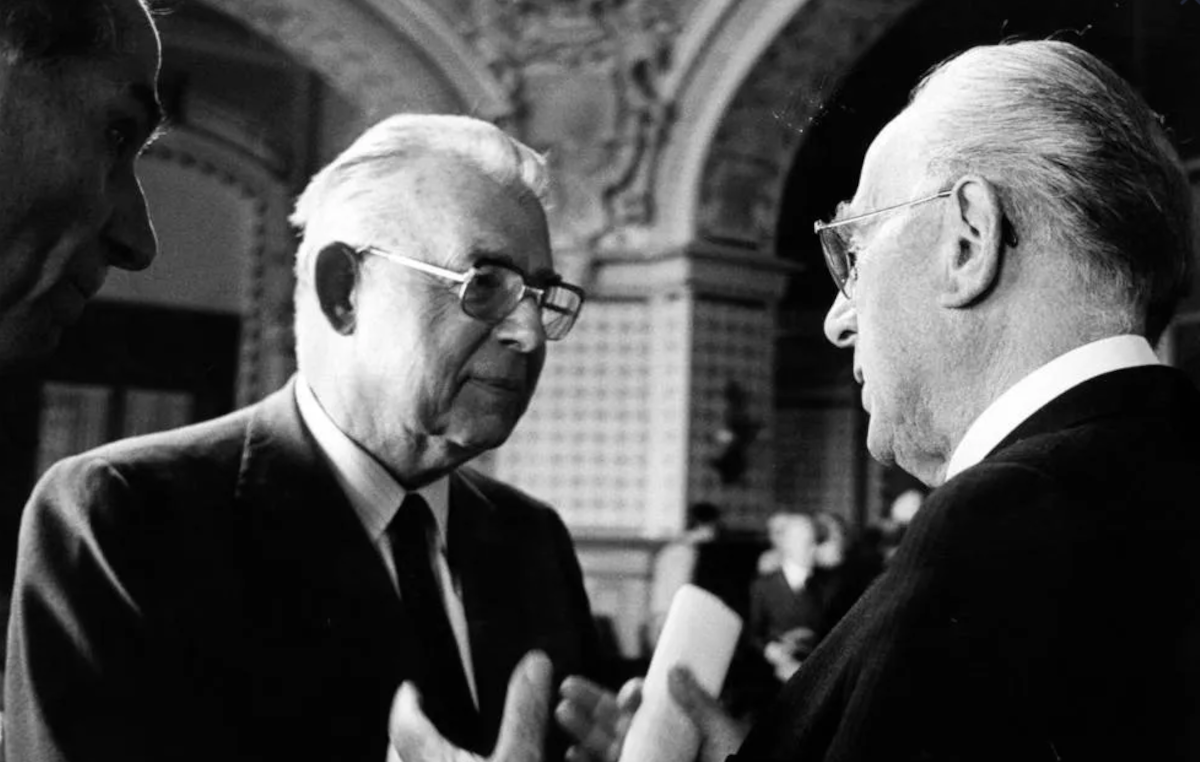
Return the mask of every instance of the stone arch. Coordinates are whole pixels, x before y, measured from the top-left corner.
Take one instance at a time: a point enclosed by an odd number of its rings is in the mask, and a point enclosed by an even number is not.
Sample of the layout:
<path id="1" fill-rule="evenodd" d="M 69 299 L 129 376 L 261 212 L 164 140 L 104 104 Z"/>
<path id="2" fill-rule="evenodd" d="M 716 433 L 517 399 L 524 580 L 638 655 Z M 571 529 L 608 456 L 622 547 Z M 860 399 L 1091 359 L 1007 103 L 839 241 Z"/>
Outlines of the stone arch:
<path id="1" fill-rule="evenodd" d="M 467 113 L 494 121 L 505 121 L 514 110 L 508 93 L 447 19 L 425 0 L 255 0 L 201 0 L 204 4 L 240 22 L 293 55 L 360 107 L 369 122 L 398 110 Z"/>
<path id="2" fill-rule="evenodd" d="M 920 0 L 845 0 L 835 3 L 782 0 L 766 3 L 731 3 L 727 0 L 710 0 L 692 17 L 706 21 L 706 26 L 691 33 L 706 35 L 703 46 L 681 74 L 674 98 L 679 118 L 675 133 L 661 160 L 656 191 L 662 213 L 661 230 L 669 244 L 679 245 L 702 239 L 752 248 L 767 254 L 774 253 L 774 237 L 782 190 L 793 159 L 808 126 L 856 62 Z"/>

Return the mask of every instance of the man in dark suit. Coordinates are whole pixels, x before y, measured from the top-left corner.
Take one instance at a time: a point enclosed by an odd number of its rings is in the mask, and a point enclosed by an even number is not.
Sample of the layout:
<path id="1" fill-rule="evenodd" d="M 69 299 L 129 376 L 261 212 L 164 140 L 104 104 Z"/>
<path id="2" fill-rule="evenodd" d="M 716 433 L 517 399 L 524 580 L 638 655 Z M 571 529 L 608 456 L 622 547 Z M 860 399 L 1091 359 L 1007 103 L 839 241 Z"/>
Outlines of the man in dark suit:
<path id="1" fill-rule="evenodd" d="M 579 313 L 583 294 L 554 275 L 542 199 L 546 178 L 542 157 L 489 124 L 465 117 L 403 115 L 376 124 L 312 181 L 298 203 L 293 220 L 304 231 L 296 262 L 297 378 L 263 402 L 215 421 L 111 445 L 59 463 L 43 478 L 25 511 L 9 640 L 9 754 L 20 760 L 296 759 L 383 760 L 389 756 L 387 717 L 394 694 L 404 680 L 414 684 L 430 717 L 459 745 L 485 752 L 495 743 L 509 674 L 531 648 L 543 653 L 561 674 L 592 669 L 597 648 L 589 608 L 569 534 L 551 508 L 462 464 L 507 439 L 531 398 L 544 360 L 546 340 L 563 338 Z M 539 679 L 548 679 L 545 656 L 526 662 Z"/>
<path id="2" fill-rule="evenodd" d="M 935 69 L 918 87 L 908 107 L 881 132 L 867 153 L 856 197 L 818 230 L 839 294 L 826 319 L 826 336 L 839 347 L 851 348 L 869 422 L 868 447 L 877 460 L 896 463 L 936 488 L 918 512 L 889 568 L 795 674 L 778 701 L 745 736 L 681 669 L 672 674 L 671 690 L 702 734 L 701 759 L 776 760 L 1200 760 L 1200 519 L 1193 475 L 1200 460 L 1200 397 L 1182 373 L 1161 365 L 1152 350 L 1191 274 L 1193 203 L 1184 173 L 1157 120 L 1132 89 L 1093 56 L 1062 42 L 1027 42 L 973 49 Z M 578 752 L 606 758 L 620 745 L 621 714 L 614 698 L 572 679 L 557 714 L 579 739 Z"/>
<path id="3" fill-rule="evenodd" d="M 766 660 L 778 681 L 786 682 L 834 624 L 834 605 L 838 602 L 838 570 L 822 568 L 816 564 L 818 544 L 817 525 L 812 516 L 796 513 L 776 513 L 768 521 L 769 536 L 780 566 L 760 576 L 751 584 L 749 618 L 746 627 L 747 638 L 758 656 Z"/>
<path id="4" fill-rule="evenodd" d="M 160 59 L 159 39 L 142 0 L 4 0 L 0 10 L 0 377 L 23 370 L 54 351 L 64 329 L 78 319 L 86 301 L 100 289 L 110 266 L 134 271 L 148 266 L 158 246 L 134 170 L 136 158 L 161 121 L 156 85 Z M 7 623 L 18 509 L 27 497 L 25 484 L 0 478 L 0 627 Z M 0 425 L 0 463 L 22 456 L 23 445 Z"/>

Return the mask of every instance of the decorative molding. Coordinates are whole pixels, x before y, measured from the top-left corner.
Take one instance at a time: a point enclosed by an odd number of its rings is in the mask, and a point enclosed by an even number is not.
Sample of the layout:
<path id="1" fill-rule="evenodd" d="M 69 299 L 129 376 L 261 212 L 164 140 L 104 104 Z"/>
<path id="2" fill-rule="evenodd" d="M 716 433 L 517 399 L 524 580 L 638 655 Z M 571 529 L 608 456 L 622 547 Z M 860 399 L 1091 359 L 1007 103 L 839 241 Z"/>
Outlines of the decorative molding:
<path id="1" fill-rule="evenodd" d="M 388 21 L 391 27 L 404 35 L 435 63 L 437 68 L 456 90 L 470 115 L 502 124 L 512 118 L 514 106 L 509 92 L 493 74 L 471 46 L 432 4 L 423 0 L 360 0 L 376 13 Z"/>
<path id="2" fill-rule="evenodd" d="M 310 2 L 306 0 L 200 0 L 205 4 L 230 16 L 291 53 L 360 107 L 368 123 L 398 110 L 462 113 L 483 108 L 487 114 L 504 113 L 508 106 L 494 97 L 501 89 L 486 82 L 479 69 L 464 63 L 460 50 L 448 45 L 449 36 L 438 27 L 435 13 L 422 9 L 420 0 L 407 0 L 407 8 L 381 12 L 384 4 L 369 0 L 367 9 L 355 2 Z M 398 25 L 405 20 L 418 23 L 415 29 Z"/>
<path id="3" fill-rule="evenodd" d="M 469 19 L 459 30 L 486 62 L 515 105 L 512 128 L 534 147 L 548 152 L 556 182 L 550 220 L 555 250 L 588 260 L 599 251 L 623 248 L 620 231 L 629 226 L 646 224 L 655 218 L 653 173 L 675 111 L 662 92 L 662 84 L 670 66 L 673 42 L 678 32 L 674 3 L 668 0 L 528 0 L 502 3 L 474 0 Z"/>
<path id="4" fill-rule="evenodd" d="M 792 262 L 769 256 L 752 249 L 732 247 L 701 241 L 684 248 L 648 257 L 607 258 L 597 265 L 591 291 L 605 298 L 644 298 L 661 294 L 686 293 L 770 305 L 778 303 L 787 289 L 789 276 L 802 270 Z"/>
<path id="5" fill-rule="evenodd" d="M 701 0 L 688 18 L 688 23 L 676 43 L 678 58 L 664 85 L 665 97 L 677 106 L 678 119 L 656 167 L 654 194 L 660 213 L 652 239 L 661 247 L 678 247 L 698 238 L 738 242 L 772 256 L 780 194 L 805 129 L 859 58 L 920 0 L 766 0 L 754 3 L 731 0 Z"/>
<path id="6" fill-rule="evenodd" d="M 697 199 L 696 225 L 699 237 L 744 241 L 766 252 L 772 252 L 782 190 L 796 152 L 807 130 L 839 83 L 856 62 L 918 0 L 847 0 L 837 3 L 805 3 L 759 59 L 731 103 L 715 135 L 704 168 Z"/>

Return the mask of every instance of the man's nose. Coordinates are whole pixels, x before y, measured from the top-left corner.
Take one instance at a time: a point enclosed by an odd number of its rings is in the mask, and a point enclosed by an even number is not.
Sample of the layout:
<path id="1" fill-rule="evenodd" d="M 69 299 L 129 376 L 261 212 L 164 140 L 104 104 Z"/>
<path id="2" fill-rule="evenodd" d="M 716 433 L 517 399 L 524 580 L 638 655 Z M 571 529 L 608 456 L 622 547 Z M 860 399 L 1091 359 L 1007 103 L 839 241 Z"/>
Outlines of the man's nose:
<path id="1" fill-rule="evenodd" d="M 824 332 L 826 337 L 831 343 L 840 348 L 848 348 L 853 346 L 856 338 L 857 328 L 857 315 L 852 301 L 848 299 L 839 291 L 825 318 L 824 325 Z"/>
<path id="2" fill-rule="evenodd" d="M 495 330 L 498 338 L 506 346 L 523 353 L 531 353 L 543 347 L 546 341 L 545 333 L 540 316 L 540 309 L 532 295 L 524 297 L 509 315 L 496 326 Z"/>
<path id="3" fill-rule="evenodd" d="M 127 270 L 142 270 L 149 266 L 157 254 L 158 248 L 157 238 L 150 218 L 144 194 L 140 182 L 131 167 L 122 170 L 113 180 L 114 208 L 105 235 L 108 261 L 110 265 Z"/>

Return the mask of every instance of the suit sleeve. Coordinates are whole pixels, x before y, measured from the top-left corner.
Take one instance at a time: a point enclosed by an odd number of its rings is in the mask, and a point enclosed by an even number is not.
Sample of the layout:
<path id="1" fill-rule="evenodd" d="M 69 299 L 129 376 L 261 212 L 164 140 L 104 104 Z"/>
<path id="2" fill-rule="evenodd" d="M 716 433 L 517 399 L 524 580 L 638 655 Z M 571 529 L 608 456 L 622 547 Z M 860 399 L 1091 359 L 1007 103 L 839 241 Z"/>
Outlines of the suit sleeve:
<path id="1" fill-rule="evenodd" d="M 138 576 L 147 569 L 147 558 L 138 558 L 139 537 L 126 535 L 121 528 L 137 510 L 136 500 L 122 476 L 104 462 L 74 459 L 57 465 L 41 481 L 25 509 L 18 544 L 18 558 L 8 634 L 5 735 L 7 759 L 49 762 L 109 759 L 135 760 L 161 758 L 165 748 L 153 738 L 154 729 L 163 729 L 156 707 L 164 700 L 146 676 L 147 639 L 139 603 Z"/>

